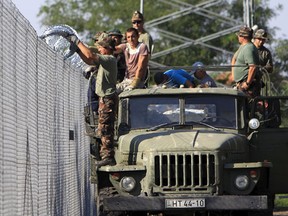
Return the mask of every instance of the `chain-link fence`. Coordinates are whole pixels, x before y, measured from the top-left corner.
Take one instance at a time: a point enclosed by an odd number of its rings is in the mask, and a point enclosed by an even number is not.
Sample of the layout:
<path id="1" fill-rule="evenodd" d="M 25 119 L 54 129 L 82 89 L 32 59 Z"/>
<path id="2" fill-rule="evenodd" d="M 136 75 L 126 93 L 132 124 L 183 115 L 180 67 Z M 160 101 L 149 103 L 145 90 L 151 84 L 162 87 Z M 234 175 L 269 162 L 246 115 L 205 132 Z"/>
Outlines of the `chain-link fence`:
<path id="1" fill-rule="evenodd" d="M 86 100 L 86 82 L 81 73 L 75 69 L 58 54 L 53 51 L 45 42 L 38 38 L 36 32 L 10 0 L 0 0 L 0 95 L 0 172 L 0 216 L 14 215 L 62 215 L 94 215 L 95 209 L 93 189 L 89 181 L 89 149 L 88 140 L 84 133 L 83 110 Z"/>

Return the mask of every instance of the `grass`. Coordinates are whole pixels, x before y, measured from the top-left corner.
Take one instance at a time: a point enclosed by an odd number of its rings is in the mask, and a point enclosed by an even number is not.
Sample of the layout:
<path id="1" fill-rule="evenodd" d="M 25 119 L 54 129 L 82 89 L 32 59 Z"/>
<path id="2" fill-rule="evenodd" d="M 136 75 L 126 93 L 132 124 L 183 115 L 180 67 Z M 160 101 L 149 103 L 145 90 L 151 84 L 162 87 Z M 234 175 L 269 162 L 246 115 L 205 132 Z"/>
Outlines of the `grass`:
<path id="1" fill-rule="evenodd" d="M 276 194 L 275 201 L 275 208 L 288 208 L 288 194 L 278 194 L 277 196 Z"/>

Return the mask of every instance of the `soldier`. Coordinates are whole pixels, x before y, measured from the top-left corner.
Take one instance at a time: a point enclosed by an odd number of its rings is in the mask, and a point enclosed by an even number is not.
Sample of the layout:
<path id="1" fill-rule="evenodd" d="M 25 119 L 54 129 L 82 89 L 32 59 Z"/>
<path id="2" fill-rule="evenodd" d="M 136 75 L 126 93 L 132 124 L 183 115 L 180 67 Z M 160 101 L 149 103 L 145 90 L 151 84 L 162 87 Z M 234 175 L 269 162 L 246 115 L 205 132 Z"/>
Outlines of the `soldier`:
<path id="1" fill-rule="evenodd" d="M 151 36 L 144 28 L 144 17 L 142 13 L 138 11 L 135 11 L 133 14 L 131 19 L 133 27 L 134 28 L 138 30 L 139 36 L 138 41 L 141 42 L 142 42 L 147 45 L 149 54 L 151 56 L 153 49 L 153 40 Z"/>
<path id="2" fill-rule="evenodd" d="M 125 74 L 126 68 L 126 64 L 125 57 L 123 52 L 119 53 L 115 53 L 114 51 L 114 55 L 117 60 L 117 69 L 118 67 L 117 82 L 119 83 L 123 81 Z M 107 31 L 109 37 L 110 35 L 115 41 L 115 46 L 122 44 L 122 40 L 123 36 L 120 30 L 116 29 L 112 29 L 114 30 Z"/>
<path id="3" fill-rule="evenodd" d="M 98 131 L 101 141 L 100 154 L 101 160 L 96 162 L 96 166 L 99 167 L 109 165 L 115 165 L 116 163 L 114 156 L 114 125 L 117 107 L 118 99 L 116 92 L 117 74 L 117 63 L 116 59 L 113 55 L 113 51 L 115 50 L 115 41 L 110 37 L 104 37 L 100 42 L 100 35 L 99 40 L 95 45 L 97 46 L 99 53 L 95 53 L 88 47 L 83 43 L 75 35 L 71 35 L 66 38 L 71 44 L 71 46 L 77 47 L 77 52 L 83 61 L 89 65 L 94 65 L 98 66 L 98 70 L 96 80 L 96 93 L 99 97 L 99 107 L 98 111 L 99 115 Z"/>
<path id="4" fill-rule="evenodd" d="M 265 72 L 272 73 L 273 71 L 273 65 L 272 56 L 270 50 L 265 47 L 264 44 L 267 40 L 268 42 L 267 32 L 263 29 L 258 29 L 255 33 L 253 39 L 254 37 L 254 41 L 253 42 L 257 49 L 258 49 L 259 57 L 259 62 L 262 67 L 262 71 Z"/>
<path id="5" fill-rule="evenodd" d="M 260 95 L 261 87 L 261 81 L 258 72 L 257 65 L 259 65 L 259 57 L 257 49 L 251 41 L 253 34 L 253 30 L 247 26 L 243 26 L 236 34 L 237 35 L 240 46 L 233 56 L 231 64 L 232 66 L 232 75 L 236 83 L 236 88 L 244 92 L 250 98 L 254 98 Z"/>

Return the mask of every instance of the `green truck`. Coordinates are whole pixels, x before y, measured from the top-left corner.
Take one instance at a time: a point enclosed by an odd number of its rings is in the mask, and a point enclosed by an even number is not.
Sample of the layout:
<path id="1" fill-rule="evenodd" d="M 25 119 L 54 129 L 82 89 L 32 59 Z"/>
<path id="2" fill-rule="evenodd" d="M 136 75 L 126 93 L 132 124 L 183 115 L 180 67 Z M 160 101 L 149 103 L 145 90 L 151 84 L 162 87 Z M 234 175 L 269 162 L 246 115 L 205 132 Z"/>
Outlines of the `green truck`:
<path id="1" fill-rule="evenodd" d="M 127 91 L 119 95 L 119 109 L 116 126 L 115 166 L 106 166 L 96 169 L 94 165 L 98 155 L 91 155 L 91 182 L 96 184 L 96 195 L 97 215 L 246 215 L 273 215 L 274 200 L 275 194 L 288 193 L 288 111 L 288 97 L 261 97 L 249 102 L 247 97 L 242 92 L 229 88 L 191 88 L 168 89 L 156 88 Z"/>

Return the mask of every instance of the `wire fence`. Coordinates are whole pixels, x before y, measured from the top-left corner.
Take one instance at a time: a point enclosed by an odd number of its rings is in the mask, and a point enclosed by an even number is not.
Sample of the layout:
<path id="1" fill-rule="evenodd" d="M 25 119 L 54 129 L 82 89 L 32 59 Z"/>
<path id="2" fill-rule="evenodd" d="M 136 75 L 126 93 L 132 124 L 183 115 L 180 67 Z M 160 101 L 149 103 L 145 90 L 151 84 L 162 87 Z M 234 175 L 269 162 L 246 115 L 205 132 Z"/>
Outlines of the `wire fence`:
<path id="1" fill-rule="evenodd" d="M 48 215 L 95 215 L 94 190 L 89 180 L 90 173 L 89 150 L 88 138 L 84 135 L 83 108 L 86 102 L 86 93 L 87 85 L 81 73 L 68 62 L 64 61 L 63 57 L 53 51 L 45 42 L 38 38 L 35 30 L 10 0 L 0 0 L 0 86 L 0 172 L 0 216 L 11 215 L 15 216 Z"/>

